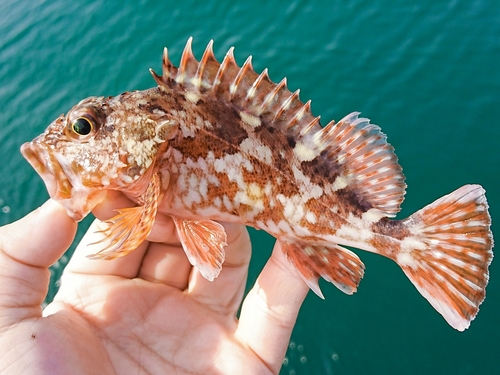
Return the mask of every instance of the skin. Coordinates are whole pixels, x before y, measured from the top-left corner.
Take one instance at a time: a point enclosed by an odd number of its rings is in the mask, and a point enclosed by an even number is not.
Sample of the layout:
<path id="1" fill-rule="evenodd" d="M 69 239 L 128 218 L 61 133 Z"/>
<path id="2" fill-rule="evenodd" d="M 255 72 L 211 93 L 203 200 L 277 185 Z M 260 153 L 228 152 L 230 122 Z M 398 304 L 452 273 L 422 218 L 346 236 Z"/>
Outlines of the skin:
<path id="1" fill-rule="evenodd" d="M 101 221 L 114 215 L 114 209 L 134 205 L 121 193 L 113 193 L 93 211 L 97 218 L 77 248 L 64 273 L 61 287 L 53 302 L 42 311 L 40 306 L 47 295 L 50 275 L 48 267 L 59 259 L 74 239 L 77 227 L 60 205 L 50 199 L 41 207 L 18 221 L 0 228 L 0 373 L 19 374 L 225 374 L 278 374 L 297 315 L 308 289 L 292 266 L 285 260 L 278 244 L 253 287 L 243 301 L 251 249 L 248 233 L 242 225 L 225 225 L 228 237 L 225 263 L 220 275 L 214 282 L 207 281 L 189 263 L 177 239 L 172 221 L 160 211 L 149 239 L 130 255 L 112 261 L 90 260 L 85 256 L 96 251 L 88 244 L 100 239 L 94 231 L 107 225 Z M 236 314 L 241 305 L 239 321 Z"/>

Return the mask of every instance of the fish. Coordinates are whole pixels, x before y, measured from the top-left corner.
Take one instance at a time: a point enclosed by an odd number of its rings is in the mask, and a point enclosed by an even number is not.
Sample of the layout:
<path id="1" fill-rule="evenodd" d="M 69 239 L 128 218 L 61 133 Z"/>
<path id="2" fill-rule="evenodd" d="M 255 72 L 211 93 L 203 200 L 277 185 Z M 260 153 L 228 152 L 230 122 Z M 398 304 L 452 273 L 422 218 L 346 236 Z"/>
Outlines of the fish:
<path id="1" fill-rule="evenodd" d="M 365 266 L 351 247 L 382 255 L 396 262 L 421 294 L 453 328 L 463 332 L 475 317 L 484 298 L 492 257 L 493 238 L 485 191 L 479 184 L 465 185 L 433 202 L 404 219 L 396 219 L 407 190 L 402 168 L 382 129 L 356 111 L 323 126 L 311 110 L 311 101 L 301 102 L 298 90 L 291 92 L 284 77 L 278 84 L 271 81 L 266 68 L 259 74 L 253 70 L 251 56 L 239 67 L 230 48 L 221 63 L 215 58 L 211 40 L 198 62 L 192 51 L 192 38 L 188 38 L 178 68 L 170 62 L 168 50 L 163 49 L 162 76 L 149 69 L 157 85 L 147 90 L 125 92 L 116 96 L 86 98 L 54 120 L 42 134 L 21 147 L 22 154 L 42 178 L 50 196 L 61 204 L 75 221 L 80 221 L 114 189 L 136 198 L 137 206 L 117 210 L 117 214 L 108 221 L 103 240 L 93 244 L 101 248 L 89 258 L 111 260 L 131 253 L 147 238 L 154 223 L 160 201 L 164 213 L 172 217 L 181 243 L 190 262 L 207 280 L 214 280 L 222 269 L 227 238 L 222 222 L 240 223 L 265 231 L 277 239 L 284 254 L 313 292 L 324 299 L 318 283 L 321 277 L 349 295 L 355 292 L 364 274 Z"/>

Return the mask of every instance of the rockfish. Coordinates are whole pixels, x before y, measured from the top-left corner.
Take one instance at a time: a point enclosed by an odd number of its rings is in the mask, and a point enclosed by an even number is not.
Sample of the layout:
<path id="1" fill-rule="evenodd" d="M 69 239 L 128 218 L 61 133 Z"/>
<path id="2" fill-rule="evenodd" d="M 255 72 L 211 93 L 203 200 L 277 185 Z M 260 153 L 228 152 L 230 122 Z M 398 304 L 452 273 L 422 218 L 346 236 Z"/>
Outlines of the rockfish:
<path id="1" fill-rule="evenodd" d="M 400 209 L 407 185 L 392 147 L 379 127 L 357 113 L 348 114 L 336 124 L 333 120 L 322 128 L 319 117 L 312 116 L 309 101 L 304 104 L 299 98 L 299 90 L 290 93 L 285 79 L 276 84 L 271 81 L 266 70 L 259 74 L 253 71 L 250 56 L 241 67 L 236 64 L 231 47 L 221 64 L 215 59 L 211 41 L 199 62 L 194 58 L 189 38 L 177 69 L 169 60 L 167 49 L 163 53 L 162 77 L 150 70 L 158 86 L 142 91 L 126 92 L 114 97 L 88 97 L 52 122 L 45 132 L 21 148 L 21 152 L 43 179 L 51 197 L 63 205 L 74 220 L 79 221 L 104 199 L 108 190 L 118 190 L 138 198 L 139 206 L 122 209 L 109 222 L 105 247 L 92 258 L 111 259 L 131 253 L 150 234 L 160 200 L 173 220 L 189 261 L 210 281 L 217 277 L 223 265 L 226 234 L 219 222 L 237 222 L 266 231 L 280 242 L 283 251 L 310 288 L 322 298 L 318 282 L 320 276 L 348 294 L 355 292 L 364 272 L 364 265 L 356 254 L 342 246 L 350 246 L 383 255 L 395 261 L 419 291 L 451 326 L 461 331 L 468 328 L 485 296 L 493 242 L 485 192 L 480 185 L 466 185 L 432 203 L 403 220 L 392 220 Z"/>

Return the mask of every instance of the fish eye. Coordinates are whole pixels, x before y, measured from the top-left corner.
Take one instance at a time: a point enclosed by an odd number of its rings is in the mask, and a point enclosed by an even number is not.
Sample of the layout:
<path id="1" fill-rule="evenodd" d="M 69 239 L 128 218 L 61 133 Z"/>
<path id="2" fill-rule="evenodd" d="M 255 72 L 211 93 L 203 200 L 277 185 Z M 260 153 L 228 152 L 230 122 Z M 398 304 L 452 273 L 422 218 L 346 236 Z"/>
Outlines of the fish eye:
<path id="1" fill-rule="evenodd" d="M 81 136 L 85 136 L 91 133 L 94 128 L 94 125 L 92 121 L 88 119 L 83 117 L 79 117 L 72 123 L 71 127 L 73 131 L 73 132 Z"/>
<path id="2" fill-rule="evenodd" d="M 79 104 L 71 109 L 68 113 L 66 118 L 64 131 L 66 136 L 73 140 L 80 142 L 84 142 L 97 133 L 104 118 L 102 112 L 98 109 L 91 105 L 79 103 Z"/>

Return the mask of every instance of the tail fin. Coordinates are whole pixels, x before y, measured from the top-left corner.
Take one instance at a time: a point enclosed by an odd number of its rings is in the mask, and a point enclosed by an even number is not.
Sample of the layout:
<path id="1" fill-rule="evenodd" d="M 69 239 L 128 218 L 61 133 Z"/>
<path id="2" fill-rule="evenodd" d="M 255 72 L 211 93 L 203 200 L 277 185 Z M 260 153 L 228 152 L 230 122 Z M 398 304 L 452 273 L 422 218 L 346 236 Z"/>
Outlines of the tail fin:
<path id="1" fill-rule="evenodd" d="M 485 288 L 488 282 L 488 267 L 493 257 L 493 240 L 490 228 L 491 221 L 484 189 L 478 185 L 466 185 L 425 207 L 403 221 L 411 234 L 401 241 L 401 250 L 397 255 L 395 260 L 419 291 L 446 320 L 451 326 L 460 331 L 467 329 L 479 310 L 479 306 L 485 297 Z"/>

